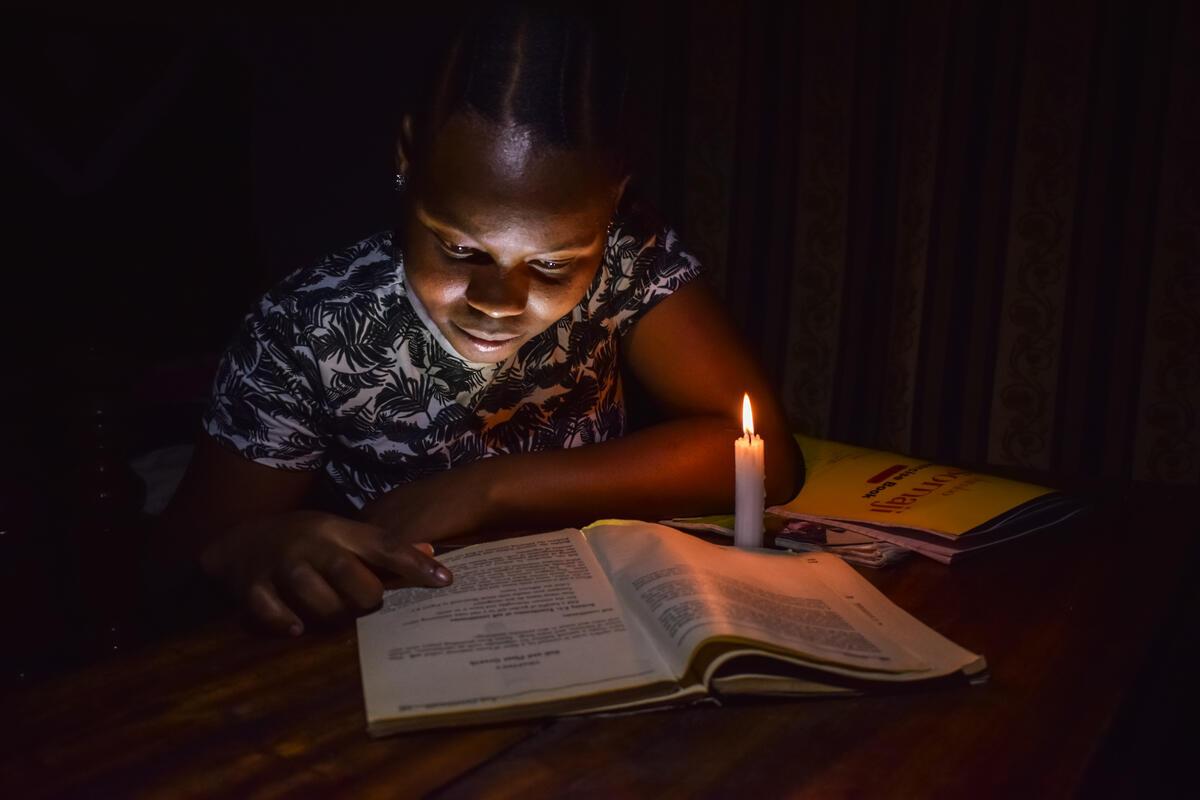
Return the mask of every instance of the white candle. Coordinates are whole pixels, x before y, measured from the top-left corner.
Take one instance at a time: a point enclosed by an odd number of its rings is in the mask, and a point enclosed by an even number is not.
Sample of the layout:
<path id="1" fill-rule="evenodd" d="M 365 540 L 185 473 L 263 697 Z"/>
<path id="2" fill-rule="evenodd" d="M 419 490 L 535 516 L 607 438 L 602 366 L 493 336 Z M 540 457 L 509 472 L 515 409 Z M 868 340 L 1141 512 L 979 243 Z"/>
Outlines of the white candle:
<path id="1" fill-rule="evenodd" d="M 735 441 L 735 522 L 734 541 L 736 546 L 742 548 L 757 548 L 763 546 L 763 518 L 765 499 L 765 483 L 764 444 L 762 438 L 754 433 L 752 412 L 749 398 L 747 393 L 743 401 L 743 423 L 744 435 Z"/>

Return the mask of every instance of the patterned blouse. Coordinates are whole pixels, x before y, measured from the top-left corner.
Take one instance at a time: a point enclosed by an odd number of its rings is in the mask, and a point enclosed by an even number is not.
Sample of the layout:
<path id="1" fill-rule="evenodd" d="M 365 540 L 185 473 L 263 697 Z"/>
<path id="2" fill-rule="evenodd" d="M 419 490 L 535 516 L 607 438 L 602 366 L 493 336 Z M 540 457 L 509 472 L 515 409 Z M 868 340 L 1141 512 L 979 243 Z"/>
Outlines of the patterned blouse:
<path id="1" fill-rule="evenodd" d="M 406 285 L 403 255 L 389 233 L 379 233 L 289 276 L 266 295 L 246 319 L 220 362 L 203 427 L 213 438 L 258 463 L 290 470 L 324 469 L 356 507 L 402 483 L 492 455 L 585 445 L 620 436 L 626 427 L 618 357 L 620 339 L 645 312 L 701 272 L 697 260 L 683 251 L 673 230 L 663 227 L 654 235 L 638 235 L 631 221 L 619 217 L 610 230 L 599 269 L 583 299 L 565 316 L 498 365 L 467 361 L 452 348 Z"/>

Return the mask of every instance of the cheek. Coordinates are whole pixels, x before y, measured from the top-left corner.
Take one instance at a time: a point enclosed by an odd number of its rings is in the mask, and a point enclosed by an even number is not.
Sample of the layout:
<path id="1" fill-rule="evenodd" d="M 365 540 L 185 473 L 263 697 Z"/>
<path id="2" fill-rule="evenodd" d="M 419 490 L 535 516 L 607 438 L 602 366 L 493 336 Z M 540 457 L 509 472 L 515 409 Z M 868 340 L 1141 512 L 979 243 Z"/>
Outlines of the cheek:
<path id="1" fill-rule="evenodd" d="M 422 253 L 418 251 L 410 253 L 410 259 L 406 266 L 406 273 L 410 289 L 415 293 L 433 318 L 444 321 L 449 310 L 462 302 L 467 288 L 467 275 L 463 272 L 441 269 L 436 260 L 436 254 Z"/>
<path id="2" fill-rule="evenodd" d="M 594 277 L 596 268 L 582 272 L 561 283 L 534 285 L 530 288 L 529 309 L 540 322 L 542 328 L 548 327 L 571 311 L 583 298 Z"/>

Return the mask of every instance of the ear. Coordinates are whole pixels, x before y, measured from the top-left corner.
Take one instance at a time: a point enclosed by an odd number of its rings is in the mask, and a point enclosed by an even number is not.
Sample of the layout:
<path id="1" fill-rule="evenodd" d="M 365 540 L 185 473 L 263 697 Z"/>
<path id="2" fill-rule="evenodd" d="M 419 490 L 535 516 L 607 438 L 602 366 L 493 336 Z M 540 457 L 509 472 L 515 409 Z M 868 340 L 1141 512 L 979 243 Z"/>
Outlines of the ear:
<path id="1" fill-rule="evenodd" d="M 397 138 L 395 156 L 395 166 L 397 173 L 408 175 L 411 167 L 412 156 L 414 151 L 413 119 L 411 114 L 405 113 L 402 119 L 400 133 Z"/>

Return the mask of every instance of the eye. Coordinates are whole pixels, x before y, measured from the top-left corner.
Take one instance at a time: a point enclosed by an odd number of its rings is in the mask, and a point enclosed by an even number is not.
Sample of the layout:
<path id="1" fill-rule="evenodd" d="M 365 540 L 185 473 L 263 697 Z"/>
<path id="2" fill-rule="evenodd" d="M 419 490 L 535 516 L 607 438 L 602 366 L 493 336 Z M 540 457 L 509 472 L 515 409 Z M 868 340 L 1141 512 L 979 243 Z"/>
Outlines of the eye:
<path id="1" fill-rule="evenodd" d="M 528 262 L 533 266 L 544 271 L 552 272 L 555 271 L 560 271 L 568 267 L 573 263 L 573 259 L 557 261 L 540 260 Z"/>
<path id="2" fill-rule="evenodd" d="M 457 259 L 464 259 L 471 256 L 476 252 L 471 248 L 453 244 L 444 240 L 439 239 L 440 247 L 450 256 Z"/>

